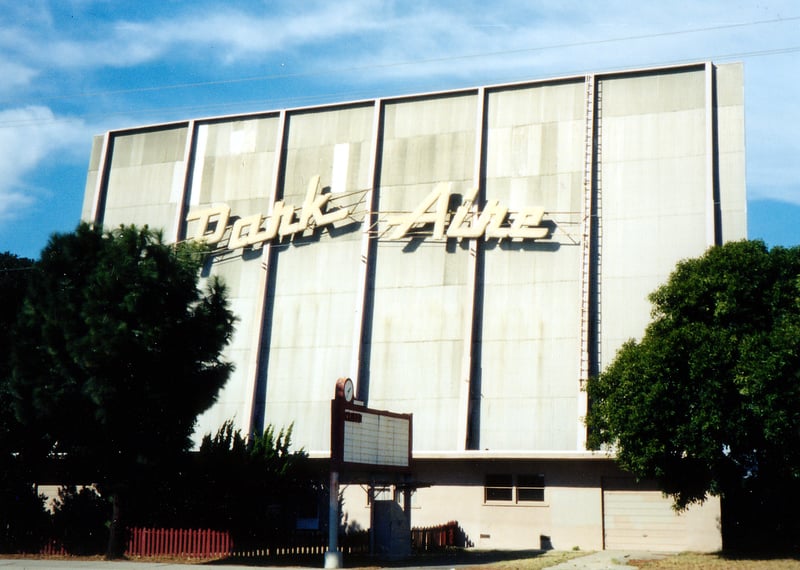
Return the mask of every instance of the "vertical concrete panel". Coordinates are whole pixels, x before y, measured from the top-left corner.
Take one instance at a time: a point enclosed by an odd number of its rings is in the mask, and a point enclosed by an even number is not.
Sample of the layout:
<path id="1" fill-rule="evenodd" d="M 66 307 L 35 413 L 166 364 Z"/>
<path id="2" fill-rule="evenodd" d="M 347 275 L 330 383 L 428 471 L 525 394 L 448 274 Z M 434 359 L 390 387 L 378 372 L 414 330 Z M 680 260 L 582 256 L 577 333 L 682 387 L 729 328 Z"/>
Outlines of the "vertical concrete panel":
<path id="1" fill-rule="evenodd" d="M 602 330 L 601 366 L 611 363 L 620 345 L 629 338 L 640 336 L 649 320 L 651 306 L 646 296 L 665 281 L 679 260 L 700 255 L 706 250 L 707 147 L 705 95 L 705 75 L 702 68 L 664 74 L 646 73 L 638 76 L 601 79 L 600 125 L 601 139 L 600 164 L 601 242 L 600 247 Z"/>
<path id="2" fill-rule="evenodd" d="M 103 221 L 105 228 L 112 228 L 121 224 L 149 225 L 152 229 L 162 229 L 166 236 L 173 235 L 176 211 L 180 206 L 180 198 L 185 170 L 184 157 L 185 143 L 188 130 L 185 126 L 165 126 L 148 131 L 114 135 L 110 150 L 110 171 L 107 184 Z"/>
<path id="3" fill-rule="evenodd" d="M 580 267 L 579 228 L 583 158 L 583 83 L 571 82 L 504 90 L 489 95 L 486 161 L 486 199 L 497 199 L 514 211 L 529 206 L 543 206 L 552 229 L 550 238 L 540 242 L 488 242 L 485 246 L 484 294 L 480 388 L 480 448 L 495 450 L 519 449 L 544 450 L 574 450 L 580 353 Z"/>
<path id="4" fill-rule="evenodd" d="M 329 448 L 330 405 L 336 378 L 348 375 L 353 345 L 354 314 L 358 303 L 357 297 L 361 242 L 361 226 L 354 217 L 329 227 L 307 232 L 274 246 L 273 266 L 277 271 L 273 288 L 269 292 L 272 309 L 267 326 L 271 327 L 267 379 L 267 405 L 265 415 L 267 422 L 285 427 L 294 422 L 294 441 L 308 450 L 326 452 Z M 319 174 L 321 191 L 328 194 L 337 180 L 340 186 L 329 207 L 350 207 L 363 210 L 363 198 L 370 185 L 368 154 L 372 132 L 373 108 L 370 104 L 289 115 L 282 192 L 283 201 L 299 208 L 305 199 L 309 181 Z"/>
<path id="5" fill-rule="evenodd" d="M 101 159 L 105 137 L 101 135 L 93 138 L 90 158 L 81 213 L 81 221 L 93 221 L 93 211 L 96 198 L 97 184 L 100 175 Z"/>
<path id="6" fill-rule="evenodd" d="M 244 217 L 270 211 L 268 200 L 273 169 L 278 121 L 277 115 L 227 120 L 198 124 L 196 128 L 194 165 L 188 199 L 190 210 L 199 209 L 215 204 L 227 204 L 231 209 L 231 217 Z M 199 418 L 196 433 L 198 438 L 207 433 L 214 433 L 225 420 L 234 420 L 238 427 L 248 430 L 251 411 L 249 408 L 256 371 L 252 369 L 253 355 L 253 340 L 258 334 L 262 319 L 257 309 L 261 292 L 259 284 L 262 272 L 260 247 L 240 249 L 224 252 L 212 257 L 209 273 L 221 277 L 228 288 L 231 307 L 238 319 L 233 337 L 225 353 L 225 358 L 237 365 L 221 394 L 217 404 Z M 187 230 L 188 236 L 195 235 L 194 223 L 189 223 Z"/>
<path id="7" fill-rule="evenodd" d="M 744 72 L 742 64 L 729 64 L 716 67 L 717 123 L 719 194 L 723 241 L 733 241 L 747 238 L 746 215 L 746 198 L 744 97 Z"/>
<path id="8" fill-rule="evenodd" d="M 460 365 L 464 344 L 464 307 L 468 288 L 467 245 L 413 239 L 405 242 L 379 241 L 377 251 L 374 285 L 374 304 L 369 345 L 369 406 L 414 414 L 414 450 L 463 449 L 464 442 L 456 441 L 458 432 Z M 450 183 L 453 192 L 460 194 L 472 188 L 474 171 L 476 95 L 469 94 L 395 102 L 386 105 L 378 207 L 381 212 L 411 212 L 440 183 Z"/>

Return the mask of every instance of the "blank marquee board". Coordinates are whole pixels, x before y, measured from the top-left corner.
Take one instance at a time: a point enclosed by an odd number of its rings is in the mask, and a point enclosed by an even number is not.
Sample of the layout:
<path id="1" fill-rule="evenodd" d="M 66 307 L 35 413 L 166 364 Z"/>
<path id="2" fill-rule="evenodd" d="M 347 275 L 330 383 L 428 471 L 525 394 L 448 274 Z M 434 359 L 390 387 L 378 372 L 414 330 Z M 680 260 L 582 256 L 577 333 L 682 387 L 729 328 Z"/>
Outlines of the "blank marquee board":
<path id="1" fill-rule="evenodd" d="M 334 399 L 332 403 L 332 463 L 340 468 L 364 468 L 404 471 L 411 470 L 412 414 L 402 414 L 372 409 Z"/>

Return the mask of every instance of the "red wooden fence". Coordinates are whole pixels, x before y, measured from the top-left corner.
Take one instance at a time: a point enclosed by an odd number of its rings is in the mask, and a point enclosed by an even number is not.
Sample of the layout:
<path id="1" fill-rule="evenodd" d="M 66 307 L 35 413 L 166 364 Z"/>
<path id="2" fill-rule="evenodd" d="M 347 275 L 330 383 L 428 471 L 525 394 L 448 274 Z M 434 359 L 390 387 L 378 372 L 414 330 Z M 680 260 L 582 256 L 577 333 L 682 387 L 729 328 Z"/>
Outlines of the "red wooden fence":
<path id="1" fill-rule="evenodd" d="M 467 542 L 465 534 L 456 521 L 451 521 L 443 525 L 428 527 L 419 527 L 411 529 L 412 544 L 413 548 L 418 551 L 427 551 L 450 547 L 463 547 L 467 546 Z"/>
<path id="2" fill-rule="evenodd" d="M 51 540 L 41 549 L 40 553 L 46 556 L 64 556 L 68 554 L 66 550 L 61 543 L 55 540 Z"/>
<path id="3" fill-rule="evenodd" d="M 268 557 L 298 555 L 315 555 L 324 553 L 327 548 L 327 533 L 306 533 L 292 537 L 282 544 L 265 546 L 240 544 L 235 546 L 229 532 L 206 529 L 183 529 L 129 528 L 129 538 L 125 556 L 142 558 L 173 557 L 205 559 L 229 557 Z M 463 530 L 454 520 L 443 525 L 411 529 L 412 545 L 416 551 L 426 551 L 455 546 L 468 546 Z M 344 536 L 340 538 L 340 549 L 346 554 L 369 553 L 368 530 Z M 59 542 L 51 541 L 40 552 L 46 555 L 65 555 L 69 554 Z"/>
<path id="4" fill-rule="evenodd" d="M 197 558 L 210 558 L 226 556 L 231 552 L 233 545 L 229 532 L 206 529 L 169 529 L 129 528 L 130 536 L 125 556 L 140 557 L 175 556 Z"/>

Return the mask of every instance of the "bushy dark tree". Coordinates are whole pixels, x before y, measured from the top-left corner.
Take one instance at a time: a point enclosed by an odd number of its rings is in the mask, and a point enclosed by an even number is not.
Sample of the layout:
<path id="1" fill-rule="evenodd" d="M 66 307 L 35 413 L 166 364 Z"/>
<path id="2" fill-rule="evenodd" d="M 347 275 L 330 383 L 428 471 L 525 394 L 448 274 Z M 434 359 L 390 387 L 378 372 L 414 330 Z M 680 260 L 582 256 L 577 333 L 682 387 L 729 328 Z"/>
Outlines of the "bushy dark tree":
<path id="1" fill-rule="evenodd" d="M 247 438 L 230 422 L 226 422 L 214 436 L 206 435 L 194 459 L 191 475 L 183 488 L 191 491 L 186 510 L 199 526 L 230 530 L 239 544 L 254 541 L 259 544 L 272 541 L 280 542 L 294 529 L 299 509 L 309 504 L 316 506 L 321 496 L 322 488 L 311 469 L 307 455 L 303 450 L 291 451 L 292 428 L 277 430 L 270 425 L 262 434 Z"/>
<path id="2" fill-rule="evenodd" d="M 54 502 L 53 521 L 53 538 L 59 542 L 70 555 L 93 555 L 103 553 L 107 545 L 108 537 L 108 524 L 111 514 L 109 502 L 103 498 L 91 487 L 62 486 L 59 490 L 58 495 Z"/>
<path id="3" fill-rule="evenodd" d="M 166 464 L 190 447 L 196 416 L 211 406 L 233 367 L 219 358 L 231 336 L 235 319 L 228 308 L 224 285 L 212 278 L 203 293 L 198 288 L 199 272 L 204 260 L 203 252 L 193 244 L 165 245 L 159 234 L 146 228 L 124 227 L 108 232 L 82 223 L 74 233 L 54 235 L 42 253 L 33 275 L 18 323 L 18 331 L 12 354 L 13 371 L 9 385 L 15 417 L 38 436 L 48 457 L 61 457 L 80 467 L 78 475 L 87 483 L 96 483 L 101 494 L 112 499 L 113 508 L 108 557 L 118 557 L 124 552 L 122 506 L 139 470 Z"/>
<path id="4" fill-rule="evenodd" d="M 15 416 L 11 403 L 11 397 L 8 384 L 11 372 L 11 356 L 13 341 L 16 337 L 13 331 L 25 294 L 34 263 L 33 260 L 22 258 L 10 253 L 0 253 L 0 324 L 0 456 L 4 462 L 10 461 L 10 454 L 19 452 L 25 433 Z"/>
<path id="5" fill-rule="evenodd" d="M 711 495 L 722 495 L 723 507 L 739 516 L 726 519 L 728 538 L 733 525 L 743 525 L 743 518 L 751 518 L 755 529 L 768 529 L 774 539 L 789 538 L 799 527 L 793 520 L 800 505 L 800 328 L 800 247 L 768 249 L 761 241 L 742 241 L 711 248 L 703 257 L 681 262 L 665 284 L 652 294 L 653 319 L 641 341 L 630 341 L 621 348 L 612 364 L 588 385 L 590 404 L 588 419 L 590 447 L 612 446 L 622 467 L 643 478 L 655 478 L 680 508 Z"/>
<path id="6" fill-rule="evenodd" d="M 5 471 L 0 470 L 0 553 L 38 553 L 45 543 L 50 531 L 50 514 L 45 510 L 44 498 L 31 483 L 26 481 L 11 470 Z"/>
<path id="7" fill-rule="evenodd" d="M 0 378 L 7 377 L 10 371 L 10 362 L 8 356 L 10 355 L 13 336 L 12 330 L 15 323 L 24 298 L 28 282 L 34 263 L 32 259 L 22 258 L 9 252 L 0 253 L 0 297 L 2 301 L 0 305 Z"/>
<path id="8" fill-rule="evenodd" d="M 13 331 L 17 316 L 22 305 L 34 261 L 7 252 L 0 254 L 0 341 L 0 551 L 5 553 L 38 551 L 47 533 L 49 518 L 44 506 L 44 497 L 36 492 L 32 466 L 20 460 L 19 453 L 30 441 L 29 433 L 17 420 L 12 407 L 8 383 L 11 371 L 10 355 L 13 341 L 16 337 Z"/>

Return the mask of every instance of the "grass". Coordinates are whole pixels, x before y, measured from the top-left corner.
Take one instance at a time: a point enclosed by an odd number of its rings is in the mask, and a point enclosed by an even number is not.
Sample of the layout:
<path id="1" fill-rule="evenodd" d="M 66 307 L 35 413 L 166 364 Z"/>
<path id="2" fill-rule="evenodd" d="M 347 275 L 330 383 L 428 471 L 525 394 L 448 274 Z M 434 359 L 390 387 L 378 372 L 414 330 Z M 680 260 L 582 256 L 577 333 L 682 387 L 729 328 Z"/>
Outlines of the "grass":
<path id="1" fill-rule="evenodd" d="M 674 570 L 678 569 L 699 570 L 800 570 L 800 558 L 793 556 L 782 557 L 778 556 L 748 555 L 717 553 L 710 554 L 688 553 L 683 553 L 656 560 L 630 560 L 628 564 L 644 570 Z"/>
<path id="2" fill-rule="evenodd" d="M 538 551 L 535 555 L 524 556 L 523 553 L 505 553 L 510 555 L 508 559 L 486 562 L 468 561 L 464 567 L 469 568 L 473 567 L 475 568 L 499 570 L 539 570 L 547 568 L 575 558 L 587 555 L 589 552 L 575 551 L 548 551 L 544 552 Z"/>

